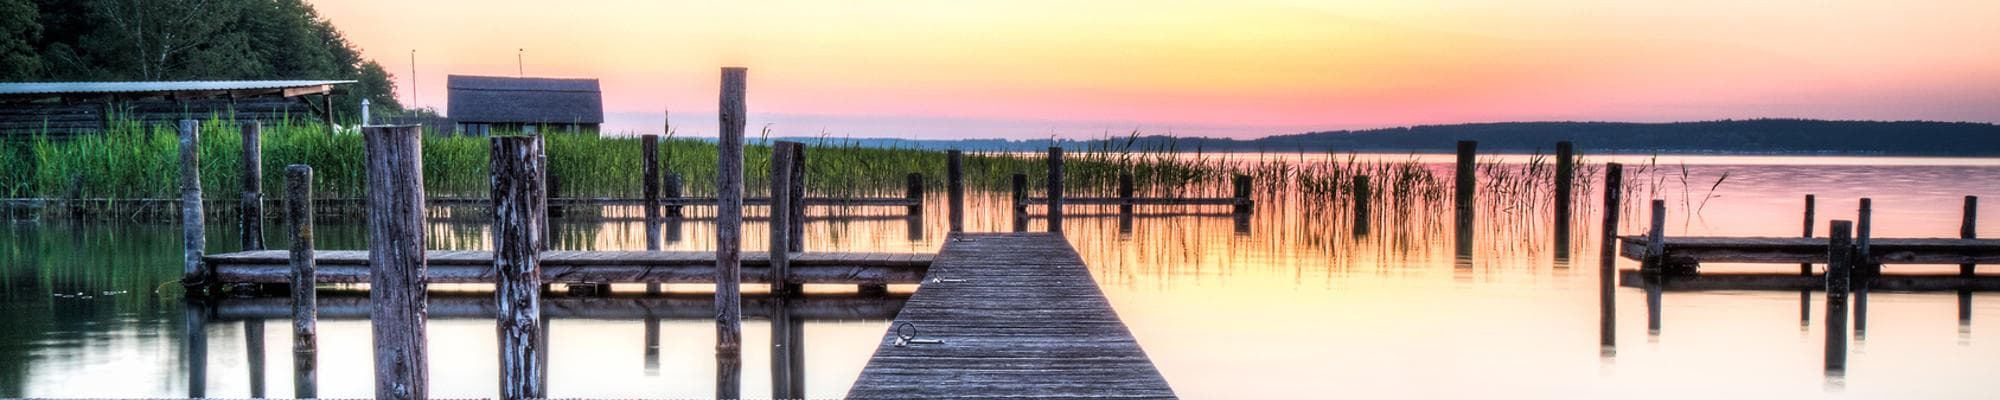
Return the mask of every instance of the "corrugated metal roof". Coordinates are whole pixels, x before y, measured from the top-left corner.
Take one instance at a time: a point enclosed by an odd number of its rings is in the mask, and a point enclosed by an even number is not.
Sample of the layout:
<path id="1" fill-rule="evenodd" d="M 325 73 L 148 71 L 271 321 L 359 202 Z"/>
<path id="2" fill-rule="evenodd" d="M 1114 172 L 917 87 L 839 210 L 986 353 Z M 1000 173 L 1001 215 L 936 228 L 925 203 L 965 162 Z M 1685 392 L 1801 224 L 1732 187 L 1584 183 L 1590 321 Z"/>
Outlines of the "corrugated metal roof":
<path id="1" fill-rule="evenodd" d="M 598 124 L 604 121 L 601 95 L 598 81 L 593 79 L 519 78 L 452 75 L 448 77 L 448 116 L 455 121 L 463 123 L 543 123 L 560 124 L 571 123 Z"/>
<path id="2" fill-rule="evenodd" d="M 58 94 L 85 93 L 139 93 L 199 91 L 254 90 L 293 88 L 356 83 L 352 80 L 271 80 L 269 81 L 156 81 L 134 82 L 46 82 L 24 83 L 0 83 L 0 95 Z"/>
<path id="3" fill-rule="evenodd" d="M 601 92 L 598 79 L 578 78 L 540 78 L 448 75 L 448 89 L 523 91 Z"/>

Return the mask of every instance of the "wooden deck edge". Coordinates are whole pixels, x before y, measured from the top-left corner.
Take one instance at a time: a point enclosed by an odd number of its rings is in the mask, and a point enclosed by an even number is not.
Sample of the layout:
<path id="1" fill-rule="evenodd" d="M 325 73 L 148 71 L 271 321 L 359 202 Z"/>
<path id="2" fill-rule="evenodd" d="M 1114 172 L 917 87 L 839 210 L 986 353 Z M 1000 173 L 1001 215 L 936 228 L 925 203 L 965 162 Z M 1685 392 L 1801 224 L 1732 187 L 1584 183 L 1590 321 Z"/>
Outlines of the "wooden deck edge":
<path id="1" fill-rule="evenodd" d="M 1743 290 L 1754 291 L 1823 291 L 1825 287 L 1824 277 L 1819 275 L 1803 275 L 1787 273 L 1709 272 L 1690 276 L 1663 276 L 1656 278 L 1664 291 L 1676 291 Z M 1888 273 L 1873 279 L 1870 291 L 1909 292 L 2000 291 L 2000 275 L 1977 275 L 1966 277 L 1955 274 L 1900 274 Z M 1619 286 L 1630 288 L 1644 288 L 1648 286 L 1647 278 L 1640 270 L 1619 270 Z"/>

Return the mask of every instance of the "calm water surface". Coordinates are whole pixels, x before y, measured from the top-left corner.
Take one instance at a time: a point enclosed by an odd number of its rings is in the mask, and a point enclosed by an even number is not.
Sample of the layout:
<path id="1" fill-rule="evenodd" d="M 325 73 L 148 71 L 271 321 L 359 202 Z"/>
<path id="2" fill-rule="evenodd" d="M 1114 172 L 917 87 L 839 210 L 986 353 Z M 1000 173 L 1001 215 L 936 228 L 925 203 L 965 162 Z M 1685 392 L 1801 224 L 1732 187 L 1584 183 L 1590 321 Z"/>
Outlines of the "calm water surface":
<path id="1" fill-rule="evenodd" d="M 1798 292 L 1670 292 L 1663 297 L 1663 330 L 1648 333 L 1644 291 L 1618 288 L 1618 347 L 1609 353 L 1598 346 L 1597 269 L 1592 261 L 1571 265 L 1553 257 L 1547 206 L 1530 201 L 1488 202 L 1481 207 L 1476 256 L 1469 266 L 1453 262 L 1448 207 L 1379 207 L 1372 236 L 1354 237 L 1344 208 L 1291 195 L 1261 195 L 1255 215 L 1239 221 L 1224 209 L 1145 207 L 1127 226 L 1112 208 L 1073 208 L 1066 230 L 1108 297 L 1176 391 L 1189 398 L 1298 397 L 1546 397 L 1991 398 L 1990 379 L 2000 374 L 2000 297 L 1973 295 L 1969 321 L 1961 321 L 1955 293 L 1874 293 L 1866 333 L 1856 336 L 1845 375 L 1829 377 L 1821 370 L 1823 297 L 1808 298 L 1812 318 L 1801 322 Z M 0 231 L 0 397 L 69 397 L 250 396 L 254 379 L 273 397 L 291 394 L 289 324 L 280 302 L 235 299 L 188 305 L 170 291 L 179 276 L 178 226 L 164 223 L 25 221 Z M 1820 219 L 1851 219 L 1859 196 L 1875 199 L 1874 233 L 1882 237 L 1955 237 L 1964 194 L 1992 199 L 1979 221 L 1981 237 L 2000 235 L 2000 159 L 1691 156 L 1592 158 L 1656 166 L 1627 180 L 1640 185 L 1631 197 L 1670 200 L 1669 234 L 1797 236 L 1803 195 L 1818 194 Z M 713 324 L 705 314 L 706 286 L 673 286 L 663 303 L 688 312 L 656 320 L 598 312 L 646 300 L 551 299 L 551 307 L 573 311 L 550 322 L 550 395 L 560 397 L 705 397 L 714 394 Z M 882 299 L 854 295 L 852 287 L 810 287 L 819 306 L 805 319 L 806 384 L 810 397 L 839 397 L 859 374 L 910 286 Z M 439 397 L 492 396 L 497 388 L 494 321 L 434 306 L 430 327 L 432 395 Z M 812 210 L 841 217 L 808 224 L 808 249 L 935 252 L 945 237 L 942 190 L 933 190 L 926 217 L 913 225 L 898 208 Z M 368 322 L 331 315 L 341 293 L 323 292 L 320 367 L 321 396 L 360 397 L 372 394 Z M 559 220 L 556 248 L 643 250 L 644 228 L 631 209 L 609 209 L 601 217 Z M 769 394 L 769 322 L 753 316 L 745 321 L 744 394 Z M 486 230 L 476 215 L 439 219 L 431 231 L 432 249 L 485 248 Z M 971 195 L 968 231 L 1011 230 L 1003 192 Z M 1595 260 L 1599 188 L 1591 188 L 1576 225 L 1575 260 Z M 322 221 L 320 249 L 366 248 L 363 227 L 353 221 Z M 715 234 L 698 207 L 670 250 L 712 250 Z M 235 229 L 226 223 L 210 227 L 210 252 L 235 251 Z M 448 288 L 458 310 L 483 304 L 480 288 Z M 1232 157 L 1318 164 L 1327 156 L 1238 155 Z M 765 248 L 764 224 L 746 223 L 746 248 Z M 1368 158 L 1449 163 L 1449 156 L 1372 155 Z M 1627 206 L 1625 234 L 1642 231 L 1636 200 Z M 263 376 L 253 375 L 254 333 L 260 322 Z M 1718 269 L 1796 271 L 1796 266 L 1711 266 Z M 1951 266 L 1891 266 L 1893 271 L 1952 270 Z M 206 321 L 188 319 L 189 310 L 215 310 Z M 648 351 L 646 335 L 656 329 L 658 349 Z M 269 243 L 284 244 L 274 219 Z M 1221 195 L 1223 188 L 1201 188 L 1191 194 Z M 1529 157 L 1501 156 L 1503 162 L 1522 163 Z"/>

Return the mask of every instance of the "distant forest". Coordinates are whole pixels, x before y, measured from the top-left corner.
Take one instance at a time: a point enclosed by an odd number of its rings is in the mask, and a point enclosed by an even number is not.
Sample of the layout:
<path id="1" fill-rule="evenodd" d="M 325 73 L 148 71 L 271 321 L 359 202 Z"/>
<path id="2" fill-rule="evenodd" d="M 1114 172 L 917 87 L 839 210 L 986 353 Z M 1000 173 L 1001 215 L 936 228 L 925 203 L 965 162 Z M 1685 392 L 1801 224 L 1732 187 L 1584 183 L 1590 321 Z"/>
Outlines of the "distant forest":
<path id="1" fill-rule="evenodd" d="M 1273 136 L 1248 140 L 1194 137 L 1146 136 L 1114 137 L 1096 140 L 1012 140 L 990 139 L 946 140 L 848 139 L 865 146 L 933 148 L 957 148 L 972 151 L 1041 151 L 1055 143 L 1073 151 L 1102 148 L 1138 151 L 1281 152 L 1386 152 L 1447 153 L 1455 151 L 1456 140 L 1477 140 L 1482 153 L 1550 153 L 1557 141 L 1572 141 L 1583 151 L 1602 154 L 1704 154 L 1910 155 L 1915 156 L 2000 156 L 2000 125 L 1986 123 L 1841 121 L 1789 119 L 1760 119 L 1665 123 L 1546 122 L 1486 123 L 1317 132 Z"/>
<path id="2" fill-rule="evenodd" d="M 361 57 L 360 52 L 327 20 L 319 16 L 305 0 L 0 0 L 0 82 L 67 81 L 243 80 L 357 80 L 357 84 L 346 88 L 351 95 L 335 97 L 344 109 L 358 108 L 359 99 L 367 98 L 377 110 L 400 110 L 388 72 L 379 64 Z"/>

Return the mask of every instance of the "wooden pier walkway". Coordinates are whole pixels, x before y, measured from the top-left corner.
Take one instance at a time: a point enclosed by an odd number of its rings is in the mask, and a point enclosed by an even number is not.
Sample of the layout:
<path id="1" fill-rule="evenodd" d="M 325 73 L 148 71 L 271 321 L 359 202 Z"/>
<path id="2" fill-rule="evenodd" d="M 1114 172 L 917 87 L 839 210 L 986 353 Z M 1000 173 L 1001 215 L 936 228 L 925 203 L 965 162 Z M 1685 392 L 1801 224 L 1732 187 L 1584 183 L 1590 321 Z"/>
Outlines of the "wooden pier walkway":
<path id="1" fill-rule="evenodd" d="M 1824 238 L 1787 237 L 1663 237 L 1661 263 L 1690 270 L 1687 266 L 1716 263 L 1761 264 L 1827 264 L 1828 240 Z M 2000 264 L 2000 239 L 1900 238 L 1871 239 L 1868 262 L 1883 265 L 1903 264 L 1954 265 L 1972 266 Z M 1784 272 L 1701 271 L 1694 273 L 1667 273 L 1650 280 L 1668 290 L 1824 290 L 1825 280 L 1821 275 Z M 2000 291 L 2000 275 L 1977 275 L 1962 271 L 1923 274 L 1899 273 L 1884 269 L 1884 274 L 1866 277 L 1872 289 L 1890 291 Z M 1628 259 L 1644 261 L 1649 240 L 1644 236 L 1622 236 L 1620 255 Z M 1620 286 L 1643 287 L 1649 283 L 1645 272 L 1636 270 L 1619 271 Z"/>
<path id="2" fill-rule="evenodd" d="M 544 251 L 540 257 L 543 283 L 711 283 L 715 281 L 716 253 L 711 251 Z M 801 283 L 826 284 L 865 284 L 916 283 L 923 277 L 935 255 L 918 253 L 827 253 L 805 252 L 792 255 L 790 270 L 793 277 Z M 212 255 L 203 258 L 204 264 L 221 283 L 290 283 L 291 268 L 286 250 L 262 250 Z M 492 283 L 495 278 L 491 251 L 463 251 L 433 250 L 426 252 L 426 275 L 428 283 Z M 323 283 L 365 283 L 370 281 L 367 250 L 321 250 L 314 253 L 317 264 L 316 281 Z M 742 281 L 754 283 L 768 283 L 770 273 L 768 252 L 742 252 Z"/>
<path id="3" fill-rule="evenodd" d="M 1174 398 L 1175 394 L 1105 298 L 1078 255 L 1059 234 L 1015 233 L 1011 234 L 955 234 L 936 257 L 920 288 L 905 304 L 847 397 L 856 398 L 1103 398 Z M 915 341 L 898 347 L 899 335 L 908 335 Z"/>

